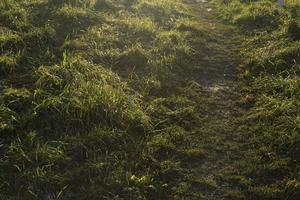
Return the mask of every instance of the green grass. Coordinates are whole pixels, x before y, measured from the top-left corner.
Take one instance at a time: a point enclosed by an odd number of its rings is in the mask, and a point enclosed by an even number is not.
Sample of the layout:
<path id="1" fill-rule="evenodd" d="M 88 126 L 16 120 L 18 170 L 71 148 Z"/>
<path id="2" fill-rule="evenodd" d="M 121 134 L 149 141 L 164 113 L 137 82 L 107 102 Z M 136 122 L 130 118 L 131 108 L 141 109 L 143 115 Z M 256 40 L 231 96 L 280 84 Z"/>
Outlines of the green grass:
<path id="1" fill-rule="evenodd" d="M 221 199 L 294 199 L 299 196 L 299 132 L 300 128 L 299 29 L 299 14 L 297 5 L 290 5 L 280 10 L 273 2 L 264 0 L 253 3 L 233 0 L 223 4 L 199 4 L 178 0 L 91 0 L 87 1 L 73 0 L 2 0 L 0 6 L 0 199 L 108 199 L 185 199 L 189 200 L 198 199 L 212 200 Z M 245 38 L 241 51 L 241 90 L 243 94 L 239 95 L 233 85 L 240 83 L 235 80 L 236 73 L 233 68 L 238 65 L 236 52 L 241 49 L 234 47 L 240 40 L 239 35 Z M 237 27 L 239 34 L 230 26 L 220 23 L 217 14 Z M 242 157 L 244 161 L 234 162 Z"/>
<path id="2" fill-rule="evenodd" d="M 14 1 L 8 0 L 0 2 L 0 75 L 1 79 L 0 96 L 0 125 L 1 143 L 0 198 L 11 199 L 166 199 L 178 196 L 176 187 L 183 191 L 182 179 L 185 175 L 182 171 L 180 160 L 158 153 L 167 149 L 175 152 L 177 157 L 192 160 L 202 159 L 205 155 L 205 151 L 201 149 L 189 149 L 188 131 L 191 118 L 197 124 L 196 101 L 186 98 L 187 94 L 169 96 L 183 85 L 182 67 L 191 65 L 196 57 L 191 40 L 198 25 L 194 21 L 181 1 L 158 1 L 154 0 L 120 1 L 107 0 L 87 1 L 60 1 L 28 0 Z M 183 145 L 181 149 L 174 149 L 177 144 Z"/>
<path id="3" fill-rule="evenodd" d="M 281 9 L 273 3 L 269 1 L 263 1 L 255 3 L 241 3 L 237 1 L 230 1 L 227 5 L 221 4 L 219 7 L 225 18 L 238 26 L 245 35 L 244 51 L 242 53 L 246 59 L 242 66 L 244 77 L 248 87 L 245 91 L 247 95 L 252 96 L 249 113 L 244 116 L 242 129 L 243 137 L 247 137 L 249 149 L 244 166 L 240 171 L 243 176 L 250 179 L 251 183 L 242 187 L 249 199 L 297 199 L 299 194 L 299 188 L 297 188 L 297 183 L 299 179 L 299 160 L 296 155 L 298 155 L 299 127 L 299 76 L 299 26 L 299 14 L 297 5 L 289 5 L 285 8 Z"/>

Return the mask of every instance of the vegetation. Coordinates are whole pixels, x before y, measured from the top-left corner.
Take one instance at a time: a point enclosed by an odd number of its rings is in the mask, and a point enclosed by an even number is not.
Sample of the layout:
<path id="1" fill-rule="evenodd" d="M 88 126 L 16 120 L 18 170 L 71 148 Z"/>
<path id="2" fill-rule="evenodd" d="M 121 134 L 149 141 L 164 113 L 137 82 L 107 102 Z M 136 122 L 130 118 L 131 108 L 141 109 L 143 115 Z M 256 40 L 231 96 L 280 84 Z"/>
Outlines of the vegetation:
<path id="1" fill-rule="evenodd" d="M 180 184 L 181 175 L 179 161 L 172 160 L 170 156 L 164 156 L 159 153 L 165 149 L 175 152 L 176 142 L 185 142 L 190 117 L 197 118 L 196 102 L 184 96 L 174 96 L 175 91 L 186 85 L 183 66 L 188 67 L 198 55 L 193 48 L 191 40 L 195 40 L 190 30 L 197 30 L 197 22 L 189 14 L 184 4 L 179 1 L 168 0 L 124 1 L 103 0 L 91 1 L 67 0 L 68 1 L 23 0 L 17 1 L 8 0 L 0 2 L 0 75 L 1 79 L 0 118 L 1 150 L 0 165 L 0 199 L 166 199 L 177 195 L 175 190 L 170 189 Z M 190 158 L 203 155 L 199 151 L 188 151 Z M 182 156 L 186 154 L 185 150 L 180 150 Z"/>
<path id="2" fill-rule="evenodd" d="M 246 144 L 249 150 L 246 154 L 246 160 L 240 173 L 245 177 L 241 180 L 249 180 L 245 183 L 239 182 L 249 199 L 295 199 L 299 198 L 299 130 L 299 123 L 300 81 L 299 76 L 300 64 L 300 45 L 299 41 L 300 25 L 300 20 L 299 5 L 295 4 L 290 4 L 286 7 L 281 9 L 274 3 L 270 1 L 261 1 L 253 3 L 243 3 L 233 0 L 226 4 L 221 4 L 219 8 L 221 12 L 226 19 L 240 27 L 247 38 L 244 45 L 243 55 L 245 59 L 242 65 L 244 79 L 247 85 L 244 90 L 245 96 L 243 103 L 251 109 L 245 116 L 242 122 L 245 125 L 241 127 L 242 136 L 247 138 L 248 144 Z"/>
<path id="3" fill-rule="evenodd" d="M 206 2 L 172 0 L 1 0 L 0 8 L 0 199 L 65 199 L 116 199 L 185 199 L 189 200 L 246 199 L 297 199 L 300 194 L 299 166 L 300 96 L 300 46 L 299 5 L 293 4 L 281 9 L 274 2 L 266 0 L 253 2 L 233 0 L 222 2 Z M 235 70 L 241 61 L 241 72 Z M 242 75 L 237 81 L 238 72 Z"/>

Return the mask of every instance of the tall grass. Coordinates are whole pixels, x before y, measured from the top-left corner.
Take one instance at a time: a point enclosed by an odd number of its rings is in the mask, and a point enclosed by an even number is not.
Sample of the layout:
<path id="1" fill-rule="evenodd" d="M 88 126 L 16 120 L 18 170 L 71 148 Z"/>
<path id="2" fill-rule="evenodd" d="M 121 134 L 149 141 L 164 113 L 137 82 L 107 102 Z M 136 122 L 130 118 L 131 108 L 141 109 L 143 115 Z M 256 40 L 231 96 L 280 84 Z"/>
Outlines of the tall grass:
<path id="1" fill-rule="evenodd" d="M 198 25 L 190 22 L 191 18 L 182 2 L 169 0 L 160 1 L 154 0 L 92 0 L 88 1 L 74 0 L 22 0 L 16 1 L 6 0 L 0 2 L 0 130 L 1 137 L 0 146 L 1 157 L 0 162 L 0 199 L 171 199 L 178 194 L 172 189 L 182 182 L 177 178 L 181 176 L 179 163 L 166 156 L 158 161 L 152 157 L 166 146 L 165 138 L 175 144 L 177 138 L 184 141 L 185 129 L 189 129 L 188 119 L 197 119 L 194 109 L 195 103 L 185 98 L 167 98 L 182 81 L 183 67 L 187 67 L 197 57 L 191 41 Z M 188 154 L 181 150 L 180 156 L 197 157 L 199 152 L 192 152 Z M 168 122 L 164 122 L 163 116 L 169 118 Z M 172 104 L 178 105 L 178 109 L 172 108 Z M 154 133 L 158 139 L 153 139 Z"/>

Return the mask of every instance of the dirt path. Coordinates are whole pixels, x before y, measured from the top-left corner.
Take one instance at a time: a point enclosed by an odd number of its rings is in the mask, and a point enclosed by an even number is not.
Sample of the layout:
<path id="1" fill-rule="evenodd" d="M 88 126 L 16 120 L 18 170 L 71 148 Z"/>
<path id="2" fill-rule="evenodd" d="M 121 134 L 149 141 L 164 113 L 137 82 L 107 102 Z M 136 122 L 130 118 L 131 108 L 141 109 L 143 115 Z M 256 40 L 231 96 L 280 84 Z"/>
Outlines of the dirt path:
<path id="1" fill-rule="evenodd" d="M 217 15 L 213 4 L 202 0 L 196 0 L 187 3 L 190 7 L 195 18 L 197 18 L 206 30 L 211 33 L 212 39 L 207 43 L 209 50 L 206 57 L 199 58 L 199 69 L 192 75 L 192 79 L 202 86 L 205 97 L 203 101 L 204 106 L 208 108 L 205 119 L 199 123 L 199 128 L 192 136 L 193 146 L 206 152 L 206 157 L 200 160 L 185 163 L 185 169 L 190 172 L 189 179 L 192 183 L 192 187 L 191 196 L 185 199 L 208 199 L 212 200 L 231 199 L 243 199 L 243 194 L 234 183 L 234 179 L 238 179 L 238 167 L 236 163 L 244 157 L 240 147 L 243 143 L 238 135 L 238 126 L 236 122 L 239 117 L 244 111 L 237 105 L 240 97 L 238 75 L 239 58 L 238 53 L 241 39 L 235 29 L 229 25 L 225 25 Z"/>

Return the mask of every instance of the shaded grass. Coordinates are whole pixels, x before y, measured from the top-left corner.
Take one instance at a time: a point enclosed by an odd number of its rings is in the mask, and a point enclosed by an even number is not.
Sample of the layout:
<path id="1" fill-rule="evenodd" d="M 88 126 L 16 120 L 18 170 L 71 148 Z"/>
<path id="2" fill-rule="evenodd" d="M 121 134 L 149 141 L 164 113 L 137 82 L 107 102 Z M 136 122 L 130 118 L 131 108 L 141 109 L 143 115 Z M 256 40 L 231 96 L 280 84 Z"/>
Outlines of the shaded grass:
<path id="1" fill-rule="evenodd" d="M 296 199 L 299 192 L 297 185 L 299 171 L 298 169 L 299 161 L 296 155 L 298 155 L 299 127 L 298 128 L 299 108 L 299 43 L 297 37 L 299 25 L 299 13 L 295 12 L 296 6 L 288 6 L 283 9 L 279 9 L 276 5 L 269 1 L 260 1 L 256 3 L 241 3 L 237 1 L 231 1 L 226 5 L 221 5 L 220 10 L 224 12 L 224 16 L 239 27 L 246 37 L 243 54 L 246 58 L 242 66 L 245 83 L 248 85 L 245 92 L 251 100 L 245 102 L 250 108 L 249 113 L 242 118 L 241 134 L 248 139 L 247 145 L 248 151 L 245 162 L 241 162 L 242 167 L 239 172 L 245 178 L 252 181 L 241 187 L 248 199 Z"/>

